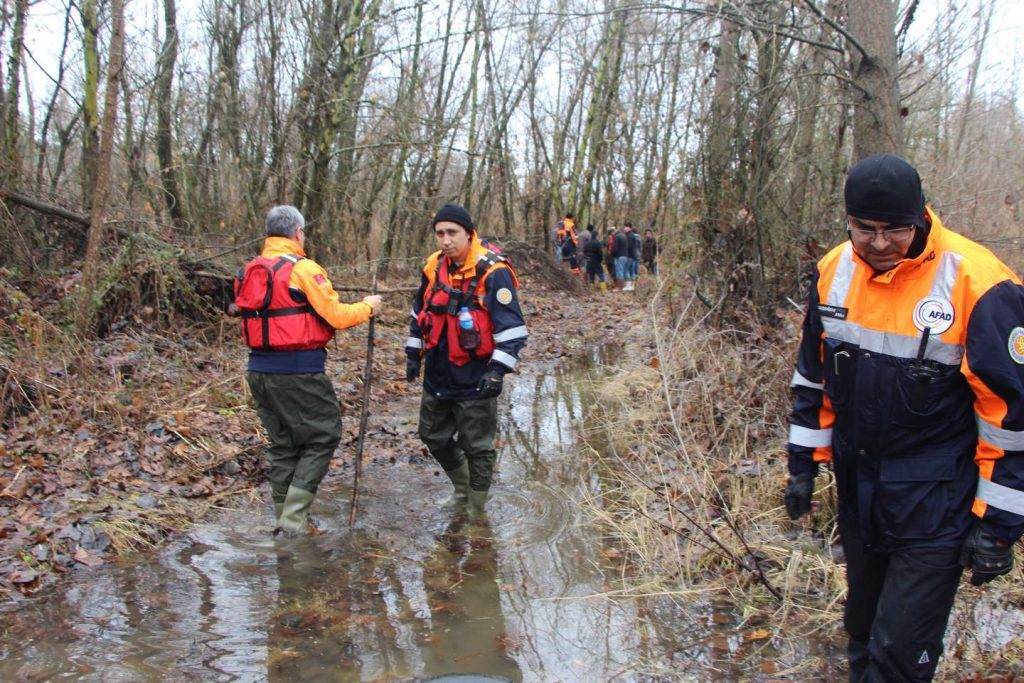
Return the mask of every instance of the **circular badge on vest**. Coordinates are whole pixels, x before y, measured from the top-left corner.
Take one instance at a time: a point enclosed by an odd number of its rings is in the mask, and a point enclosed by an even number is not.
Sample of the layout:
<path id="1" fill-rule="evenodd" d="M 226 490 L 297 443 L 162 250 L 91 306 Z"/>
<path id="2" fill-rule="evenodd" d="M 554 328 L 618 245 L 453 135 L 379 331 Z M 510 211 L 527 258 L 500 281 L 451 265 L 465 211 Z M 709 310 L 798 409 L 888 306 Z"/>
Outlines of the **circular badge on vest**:
<path id="1" fill-rule="evenodd" d="M 496 294 L 496 298 L 498 302 L 504 305 L 508 305 L 512 302 L 513 296 L 511 290 L 507 288 L 500 288 Z"/>
<path id="2" fill-rule="evenodd" d="M 913 320 L 916 327 L 922 331 L 927 327 L 931 330 L 931 335 L 942 334 L 952 326 L 955 316 L 954 308 L 949 300 L 936 297 L 925 297 L 918 302 L 913 313 Z"/>
<path id="3" fill-rule="evenodd" d="M 1014 362 L 1024 365 L 1024 328 L 1020 327 L 1016 327 L 1010 333 L 1008 340 L 1008 351 L 1011 358 Z"/>

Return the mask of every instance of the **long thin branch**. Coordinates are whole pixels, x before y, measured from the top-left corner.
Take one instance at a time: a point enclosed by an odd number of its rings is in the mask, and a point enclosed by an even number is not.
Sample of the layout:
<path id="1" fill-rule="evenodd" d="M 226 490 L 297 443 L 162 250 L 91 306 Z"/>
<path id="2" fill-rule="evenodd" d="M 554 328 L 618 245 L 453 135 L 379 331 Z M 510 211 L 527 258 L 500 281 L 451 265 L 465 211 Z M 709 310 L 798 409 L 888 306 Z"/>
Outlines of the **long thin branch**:
<path id="1" fill-rule="evenodd" d="M 804 2 L 810 10 L 829 26 L 839 33 L 851 43 L 862 55 L 864 59 L 869 60 L 874 59 L 855 38 L 844 28 L 836 22 L 825 15 L 815 4 L 812 0 L 804 0 Z"/>

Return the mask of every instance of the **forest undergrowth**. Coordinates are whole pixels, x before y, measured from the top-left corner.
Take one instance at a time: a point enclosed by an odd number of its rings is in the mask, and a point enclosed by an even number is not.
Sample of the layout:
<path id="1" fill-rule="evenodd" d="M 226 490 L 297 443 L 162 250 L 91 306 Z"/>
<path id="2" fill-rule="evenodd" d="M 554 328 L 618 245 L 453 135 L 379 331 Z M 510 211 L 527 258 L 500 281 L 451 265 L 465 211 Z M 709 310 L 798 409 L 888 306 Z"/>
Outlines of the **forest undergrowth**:
<path id="1" fill-rule="evenodd" d="M 825 467 L 817 479 L 813 514 L 797 522 L 789 521 L 781 502 L 787 475 L 785 447 L 790 396 L 788 388 L 803 314 L 794 305 L 776 310 L 772 324 L 737 317 L 725 324 L 695 291 L 668 284 L 687 280 L 670 275 L 659 281 L 643 281 L 637 291 L 648 307 L 634 311 L 635 323 L 623 339 L 622 365 L 593 379 L 597 407 L 583 427 L 583 436 L 606 484 L 584 505 L 625 552 L 632 570 L 625 574 L 618 593 L 687 602 L 702 598 L 731 606 L 747 639 L 771 644 L 773 653 L 790 652 L 792 661 L 781 663 L 787 676 L 819 675 L 825 662 L 813 655 L 826 643 L 833 653 L 846 650 L 841 611 L 846 595 L 842 551 L 835 524 L 835 488 L 831 470 Z M 950 678 L 1024 675 L 1024 646 L 1019 615 L 1024 602 L 1020 545 L 1015 572 L 980 590 L 963 583 L 951 621 L 940 676 Z M 783 673 L 773 664 L 760 673 Z"/>

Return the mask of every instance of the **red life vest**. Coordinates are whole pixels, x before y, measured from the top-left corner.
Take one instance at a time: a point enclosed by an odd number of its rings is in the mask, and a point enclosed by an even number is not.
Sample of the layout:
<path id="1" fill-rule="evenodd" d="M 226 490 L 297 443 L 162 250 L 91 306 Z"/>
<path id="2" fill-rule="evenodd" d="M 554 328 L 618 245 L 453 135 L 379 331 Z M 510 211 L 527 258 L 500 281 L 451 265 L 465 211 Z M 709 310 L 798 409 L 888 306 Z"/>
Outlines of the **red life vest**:
<path id="1" fill-rule="evenodd" d="M 488 272 L 499 263 L 504 263 L 512 273 L 514 283 L 517 279 L 506 258 L 494 251 L 492 247 L 487 247 L 478 261 L 472 278 L 461 280 L 458 287 L 452 287 L 448 271 L 448 259 L 442 255 L 438 256 L 436 269 L 432 276 L 428 274 L 429 284 L 424 294 L 422 307 L 417 319 L 423 336 L 425 350 L 437 347 L 443 332 L 446 336 L 449 359 L 455 366 L 463 366 L 474 358 L 483 359 L 489 358 L 495 347 L 492 322 L 478 291 L 483 285 L 483 281 Z M 459 342 L 459 329 L 458 312 L 463 306 L 468 309 L 480 338 L 479 346 L 471 351 L 464 350 Z"/>
<path id="2" fill-rule="evenodd" d="M 283 255 L 275 258 L 257 257 L 250 261 L 234 280 L 235 303 L 241 311 L 243 337 L 250 349 L 266 351 L 295 351 L 321 349 L 333 338 L 335 330 L 317 314 L 300 290 L 289 286 L 292 270 L 301 257 L 293 255 Z"/>

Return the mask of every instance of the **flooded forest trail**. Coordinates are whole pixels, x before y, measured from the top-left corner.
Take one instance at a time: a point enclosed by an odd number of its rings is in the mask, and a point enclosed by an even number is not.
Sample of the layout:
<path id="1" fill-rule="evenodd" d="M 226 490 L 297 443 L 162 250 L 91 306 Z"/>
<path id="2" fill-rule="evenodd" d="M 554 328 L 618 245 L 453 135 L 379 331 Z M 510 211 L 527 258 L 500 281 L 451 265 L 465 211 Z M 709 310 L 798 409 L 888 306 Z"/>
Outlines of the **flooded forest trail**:
<path id="1" fill-rule="evenodd" d="M 272 522 L 269 506 L 243 501 L 152 555 L 99 568 L 5 615 L 0 680 L 41 680 L 64 677 L 104 680 L 177 679 L 187 675 L 205 680 L 411 680 L 470 673 L 510 680 L 591 680 L 630 677 L 649 666 L 658 669 L 672 661 L 675 624 L 660 623 L 637 602 L 618 602 L 605 596 L 622 568 L 582 517 L 576 501 L 599 490 L 602 482 L 579 451 L 574 431 L 587 412 L 586 378 L 591 363 L 577 361 L 535 367 L 514 379 L 502 400 L 498 473 L 485 524 L 471 524 L 442 504 L 450 487 L 430 458 L 415 454 L 405 463 L 366 466 L 357 525 L 348 529 L 348 476 L 328 479 L 313 511 L 323 533 L 309 538 L 277 542 L 267 535 Z M 394 429 L 414 429 L 415 413 L 392 419 Z"/>
<path id="2" fill-rule="evenodd" d="M 623 350 L 615 341 L 635 320 L 606 313 L 611 303 L 626 310 L 627 299 L 589 300 L 537 291 L 524 308 L 531 331 L 527 362 L 509 379 L 499 405 L 498 462 L 486 522 L 470 522 L 445 503 L 451 485 L 416 437 L 419 390 L 398 379 L 405 329 L 395 322 L 377 334 L 384 352 L 376 378 L 356 525 L 347 526 L 357 412 L 344 397 L 357 395 L 355 337 L 329 357 L 328 369 L 343 400 L 345 436 L 312 511 L 322 533 L 302 539 L 274 540 L 267 491 L 226 499 L 225 506 L 155 552 L 136 553 L 69 576 L 54 589 L 0 609 L 0 680 L 270 680 L 357 681 L 480 680 L 573 681 L 751 677 L 780 671 L 750 662 L 777 659 L 783 669 L 811 655 L 833 674 L 834 649 L 814 646 L 781 652 L 769 643 L 744 639 L 743 609 L 695 589 L 681 596 L 629 597 L 622 589 L 632 570 L 627 553 L 602 535 L 582 501 L 600 502 L 611 491 L 579 435 L 595 402 L 594 379 L 612 376 Z"/>

